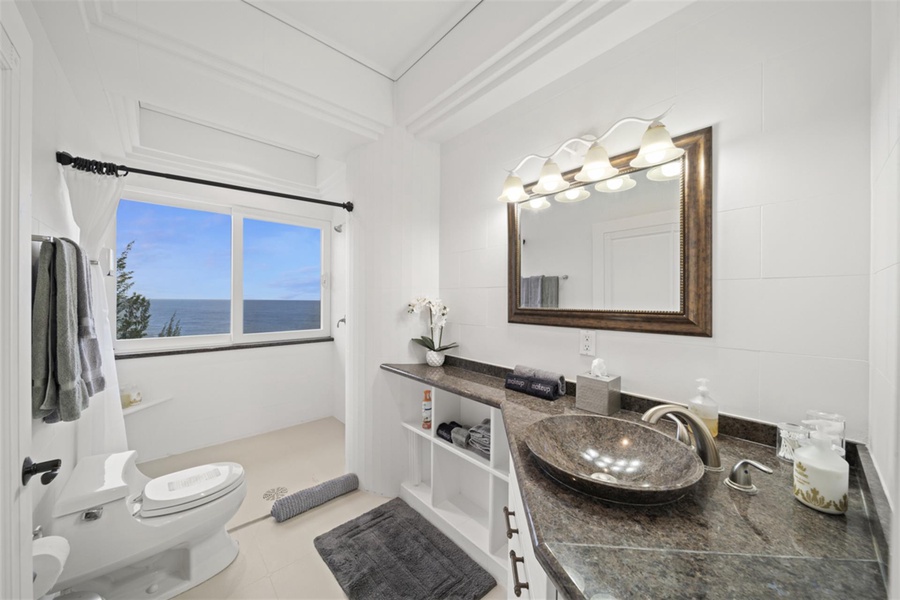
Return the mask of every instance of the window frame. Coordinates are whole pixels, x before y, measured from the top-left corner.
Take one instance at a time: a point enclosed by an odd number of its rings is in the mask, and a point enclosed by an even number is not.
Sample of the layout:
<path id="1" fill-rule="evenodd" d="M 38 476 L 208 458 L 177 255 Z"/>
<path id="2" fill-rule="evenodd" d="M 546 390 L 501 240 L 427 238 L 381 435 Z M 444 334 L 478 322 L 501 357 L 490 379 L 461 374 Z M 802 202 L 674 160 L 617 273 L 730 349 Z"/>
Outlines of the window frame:
<path id="1" fill-rule="evenodd" d="M 179 194 L 126 187 L 122 194 L 122 199 L 157 205 L 230 215 L 231 219 L 231 254 L 230 269 L 231 281 L 230 294 L 231 308 L 229 333 L 170 337 L 149 337 L 134 339 L 114 339 L 114 352 L 124 354 L 156 353 L 161 351 L 216 348 L 274 342 L 331 338 L 330 320 L 331 298 L 331 221 L 287 213 L 256 208 L 236 203 L 217 203 L 201 198 L 189 198 Z M 321 272 L 320 327 L 316 329 L 257 333 L 243 333 L 243 223 L 246 218 L 290 225 L 320 229 Z M 117 331 L 117 316 L 115 290 L 115 278 L 111 277 L 110 294 L 111 298 L 109 316 L 113 333 Z M 116 212 L 111 226 L 114 257 L 118 256 L 117 249 L 118 221 Z"/>

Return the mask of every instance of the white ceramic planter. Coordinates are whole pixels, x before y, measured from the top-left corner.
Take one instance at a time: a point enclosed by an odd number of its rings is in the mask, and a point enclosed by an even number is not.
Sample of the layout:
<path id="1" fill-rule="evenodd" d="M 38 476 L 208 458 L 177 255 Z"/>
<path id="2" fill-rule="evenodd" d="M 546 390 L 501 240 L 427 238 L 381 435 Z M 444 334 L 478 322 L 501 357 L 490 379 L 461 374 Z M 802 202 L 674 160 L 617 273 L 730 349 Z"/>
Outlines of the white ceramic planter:
<path id="1" fill-rule="evenodd" d="M 436 367 L 442 366 L 444 362 L 445 358 L 445 354 L 443 352 L 439 352 L 430 350 L 426 352 L 426 361 L 429 366 Z"/>

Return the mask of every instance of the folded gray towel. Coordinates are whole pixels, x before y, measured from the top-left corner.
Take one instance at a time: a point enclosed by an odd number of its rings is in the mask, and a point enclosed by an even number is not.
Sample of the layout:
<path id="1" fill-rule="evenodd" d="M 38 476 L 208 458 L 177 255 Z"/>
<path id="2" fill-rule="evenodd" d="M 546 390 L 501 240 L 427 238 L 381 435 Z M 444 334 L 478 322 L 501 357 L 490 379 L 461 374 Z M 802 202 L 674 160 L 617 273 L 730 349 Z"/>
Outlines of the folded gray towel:
<path id="1" fill-rule="evenodd" d="M 522 365 L 516 365 L 514 369 L 514 374 L 518 375 L 546 381 L 551 384 L 558 383 L 557 394 L 562 397 L 566 392 L 566 382 L 564 376 L 559 373 L 555 373 Z"/>
<path id="2" fill-rule="evenodd" d="M 79 352 L 83 379 L 90 397 L 104 390 L 106 383 L 101 368 L 102 360 L 93 317 L 92 294 L 89 260 L 85 252 L 72 240 L 63 239 L 75 248 L 77 267 L 77 309 L 79 324 L 78 330 Z"/>
<path id="3" fill-rule="evenodd" d="M 37 419 L 46 417 L 55 412 L 58 402 L 58 387 L 55 380 L 55 369 L 53 351 L 55 336 L 53 315 L 56 303 L 54 282 L 55 246 L 51 243 L 42 243 L 36 271 L 36 282 L 32 307 L 32 345 L 31 352 L 32 374 L 32 418 Z"/>
<path id="4" fill-rule="evenodd" d="M 59 388 L 58 404 L 57 408 L 60 420 L 67 421 L 77 420 L 84 409 L 88 406 L 89 394 L 82 375 L 79 340 L 78 295 L 78 274 L 76 248 L 74 244 L 58 238 L 55 242 L 56 250 L 55 272 L 56 280 L 56 377 Z"/>
<path id="5" fill-rule="evenodd" d="M 454 444 L 462 448 L 466 448 L 468 440 L 469 435 L 469 431 L 464 427 L 455 427 L 451 432 L 451 437 Z"/>

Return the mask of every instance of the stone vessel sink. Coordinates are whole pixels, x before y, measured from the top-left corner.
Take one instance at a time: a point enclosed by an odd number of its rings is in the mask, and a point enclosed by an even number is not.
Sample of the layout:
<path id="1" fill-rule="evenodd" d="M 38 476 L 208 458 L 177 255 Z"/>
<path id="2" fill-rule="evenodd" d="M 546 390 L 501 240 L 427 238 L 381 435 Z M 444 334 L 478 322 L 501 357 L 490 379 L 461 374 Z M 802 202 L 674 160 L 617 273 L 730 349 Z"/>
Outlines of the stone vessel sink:
<path id="1" fill-rule="evenodd" d="M 647 505 L 665 504 L 679 499 L 697 485 L 705 473 L 704 466 L 696 452 L 686 445 L 644 425 L 606 417 L 578 415 L 548 417 L 531 425 L 525 433 L 526 445 L 544 472 L 567 487 L 604 500 L 626 504 Z"/>

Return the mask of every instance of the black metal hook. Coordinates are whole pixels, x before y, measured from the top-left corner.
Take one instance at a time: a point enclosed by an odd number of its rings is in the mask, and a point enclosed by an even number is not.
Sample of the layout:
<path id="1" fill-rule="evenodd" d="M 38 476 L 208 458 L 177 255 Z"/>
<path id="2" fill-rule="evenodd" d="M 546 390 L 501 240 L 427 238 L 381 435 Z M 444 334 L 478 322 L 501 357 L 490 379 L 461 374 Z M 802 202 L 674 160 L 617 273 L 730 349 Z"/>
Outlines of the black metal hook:
<path id="1" fill-rule="evenodd" d="M 31 478 L 39 473 L 42 473 L 41 480 L 43 485 L 47 485 L 55 479 L 62 464 L 60 459 L 51 460 L 38 463 L 34 463 L 30 457 L 27 456 L 23 464 L 22 477 L 22 481 L 23 485 L 27 485 Z"/>

